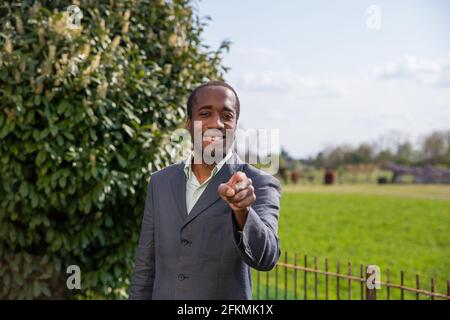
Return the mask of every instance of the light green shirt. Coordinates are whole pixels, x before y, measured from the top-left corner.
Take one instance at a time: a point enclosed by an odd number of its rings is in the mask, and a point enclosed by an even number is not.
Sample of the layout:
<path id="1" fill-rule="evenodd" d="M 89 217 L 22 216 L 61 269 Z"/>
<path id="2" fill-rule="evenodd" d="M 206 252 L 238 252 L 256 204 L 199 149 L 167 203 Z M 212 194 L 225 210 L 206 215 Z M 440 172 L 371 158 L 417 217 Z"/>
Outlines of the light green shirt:
<path id="1" fill-rule="evenodd" d="M 210 181 L 217 173 L 221 169 L 224 164 L 232 155 L 231 148 L 224 158 L 218 163 L 216 165 L 212 171 L 210 176 L 201 184 L 199 182 L 197 178 L 193 172 L 191 168 L 191 163 L 193 156 L 192 152 L 185 162 L 184 170 L 186 177 L 186 203 L 187 213 L 189 214 L 191 210 L 200 197 L 203 192 L 206 188 Z"/>

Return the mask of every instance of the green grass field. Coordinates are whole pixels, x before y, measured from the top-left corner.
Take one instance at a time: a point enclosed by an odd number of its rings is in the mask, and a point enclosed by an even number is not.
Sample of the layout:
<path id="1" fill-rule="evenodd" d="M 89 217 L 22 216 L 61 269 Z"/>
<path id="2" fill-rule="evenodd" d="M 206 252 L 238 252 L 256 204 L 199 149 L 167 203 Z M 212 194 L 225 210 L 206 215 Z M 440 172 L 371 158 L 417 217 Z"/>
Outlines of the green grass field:
<path id="1" fill-rule="evenodd" d="M 421 185 L 339 185 L 337 186 L 285 186 L 283 190 L 279 226 L 282 252 L 287 251 L 291 263 L 293 255 L 297 253 L 302 264 L 305 253 L 309 257 L 310 267 L 314 256 L 318 257 L 320 270 L 324 268 L 323 261 L 325 257 L 329 257 L 330 269 L 334 272 L 338 259 L 342 265 L 341 270 L 347 271 L 347 262 L 352 262 L 355 273 L 359 274 L 359 265 L 375 264 L 381 268 L 381 280 L 385 281 L 386 270 L 390 269 L 392 282 L 399 283 L 399 274 L 401 270 L 405 271 L 405 284 L 411 287 L 415 287 L 415 275 L 420 274 L 422 287 L 430 290 L 430 278 L 436 278 L 436 292 L 447 293 L 446 283 L 450 276 L 450 186 Z M 279 269 L 279 283 L 284 285 L 283 270 Z M 308 279 L 308 288 L 312 290 L 313 274 Z M 293 273 L 289 271 L 289 286 L 293 285 Z M 299 288 L 302 284 L 303 272 L 299 271 Z M 269 283 L 273 286 L 274 271 L 271 271 Z M 353 289 L 356 298 L 359 287 L 355 282 Z M 398 297 L 397 290 L 393 290 L 391 297 Z M 266 274 L 262 273 L 261 277 L 265 286 Z M 323 276 L 319 276 L 319 284 L 323 286 Z M 405 298 L 414 298 L 414 294 L 405 294 Z M 341 284 L 346 288 L 347 282 L 341 279 Z M 335 288 L 335 282 L 330 282 L 330 287 Z M 379 298 L 386 296 L 383 290 Z M 307 296 L 314 297 L 310 291 Z M 288 293 L 292 297 L 293 289 Z M 323 298 L 323 294 L 319 293 L 319 298 Z M 330 298 L 336 297 L 332 292 Z"/>

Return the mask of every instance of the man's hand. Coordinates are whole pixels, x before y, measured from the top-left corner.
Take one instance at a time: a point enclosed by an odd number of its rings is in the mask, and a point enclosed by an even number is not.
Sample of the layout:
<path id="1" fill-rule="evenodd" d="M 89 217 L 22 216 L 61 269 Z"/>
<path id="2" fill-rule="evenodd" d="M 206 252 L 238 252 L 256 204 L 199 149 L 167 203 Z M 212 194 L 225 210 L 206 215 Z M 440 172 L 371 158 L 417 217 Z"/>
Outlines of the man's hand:
<path id="1" fill-rule="evenodd" d="M 220 184 L 218 188 L 218 192 L 221 198 L 228 204 L 235 214 L 236 220 L 241 230 L 243 229 L 249 210 L 251 206 L 255 202 L 256 198 L 252 184 L 252 180 L 245 175 L 245 173 L 239 171 L 232 176 L 227 183 Z"/>

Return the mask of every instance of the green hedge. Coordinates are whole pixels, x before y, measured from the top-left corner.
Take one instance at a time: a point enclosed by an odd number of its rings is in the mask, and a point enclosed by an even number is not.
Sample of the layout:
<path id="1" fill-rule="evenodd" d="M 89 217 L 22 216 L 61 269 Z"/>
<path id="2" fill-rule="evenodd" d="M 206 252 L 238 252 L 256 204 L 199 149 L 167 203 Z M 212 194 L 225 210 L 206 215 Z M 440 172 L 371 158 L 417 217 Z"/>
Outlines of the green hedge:
<path id="1" fill-rule="evenodd" d="M 169 164 L 174 145 L 167 136 L 184 120 L 186 96 L 194 86 L 208 79 L 220 79 L 226 70 L 221 64 L 222 55 L 229 45 L 226 41 L 215 51 L 202 43 L 201 37 L 205 23 L 199 18 L 191 1 L 82 1 L 77 3 L 83 14 L 80 29 L 68 29 L 66 8 L 72 1 L 5 1 L 0 6 L 0 166 L 0 298 L 124 298 L 129 285 L 145 198 L 147 182 L 152 172 Z M 81 268 L 81 290 L 66 289 L 67 267 L 74 264 Z"/>

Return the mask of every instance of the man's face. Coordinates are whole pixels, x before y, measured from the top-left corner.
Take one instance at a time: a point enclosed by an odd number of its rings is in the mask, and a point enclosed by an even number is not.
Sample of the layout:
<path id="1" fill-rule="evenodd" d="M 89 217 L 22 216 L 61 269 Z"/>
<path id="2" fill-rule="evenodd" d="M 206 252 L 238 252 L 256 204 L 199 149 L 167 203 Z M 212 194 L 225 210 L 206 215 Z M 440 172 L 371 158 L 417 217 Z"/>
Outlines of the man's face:
<path id="1" fill-rule="evenodd" d="M 197 151 L 201 148 L 203 155 L 210 153 L 214 158 L 215 154 L 214 150 L 222 150 L 222 158 L 226 154 L 233 141 L 237 123 L 236 97 L 230 89 L 220 86 L 206 86 L 197 91 L 192 110 L 192 118 L 188 120 L 187 125 L 189 131 L 194 141 L 194 147 Z M 200 136 L 200 140 L 195 138 Z"/>

